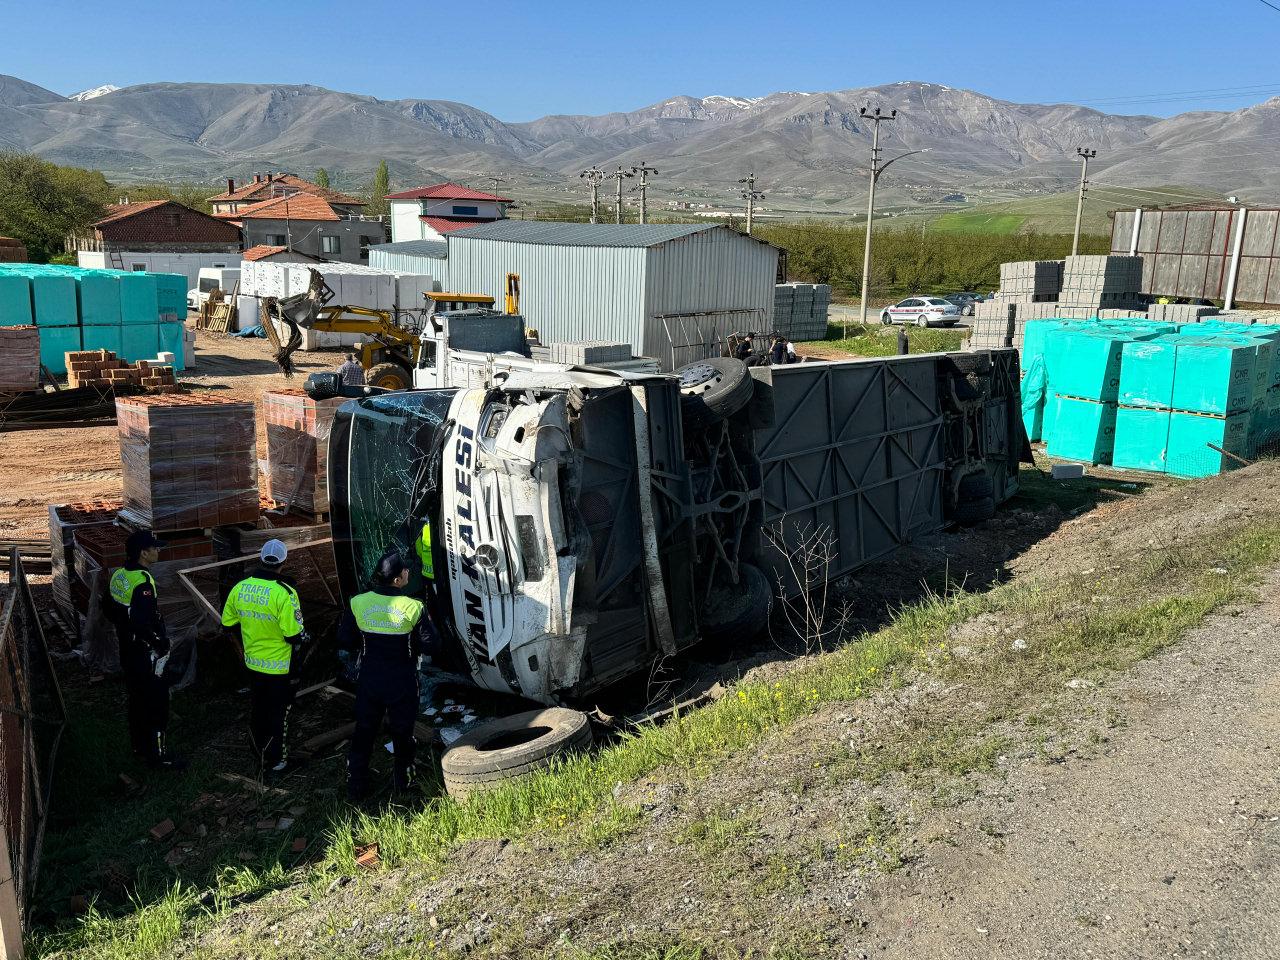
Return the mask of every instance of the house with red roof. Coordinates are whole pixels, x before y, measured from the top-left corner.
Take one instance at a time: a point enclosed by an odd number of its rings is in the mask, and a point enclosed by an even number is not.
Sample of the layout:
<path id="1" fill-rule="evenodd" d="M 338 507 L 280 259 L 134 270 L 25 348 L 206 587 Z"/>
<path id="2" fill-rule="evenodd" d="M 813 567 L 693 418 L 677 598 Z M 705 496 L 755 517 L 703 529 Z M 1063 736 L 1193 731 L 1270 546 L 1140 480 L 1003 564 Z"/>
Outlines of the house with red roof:
<path id="1" fill-rule="evenodd" d="M 323 187 L 290 173 L 253 173 L 253 179 L 238 185 L 234 179 L 227 179 L 227 192 L 208 198 L 214 215 L 233 219 L 242 210 L 255 204 L 289 195 L 303 193 L 319 197 L 332 204 L 337 211 L 344 214 L 360 215 L 366 203 L 359 198 Z"/>
<path id="2" fill-rule="evenodd" d="M 390 204 L 392 242 L 415 240 L 443 240 L 445 235 L 479 224 L 505 219 L 507 206 L 514 201 L 508 198 L 471 189 L 453 182 L 446 182 L 391 194 L 386 197 Z"/>

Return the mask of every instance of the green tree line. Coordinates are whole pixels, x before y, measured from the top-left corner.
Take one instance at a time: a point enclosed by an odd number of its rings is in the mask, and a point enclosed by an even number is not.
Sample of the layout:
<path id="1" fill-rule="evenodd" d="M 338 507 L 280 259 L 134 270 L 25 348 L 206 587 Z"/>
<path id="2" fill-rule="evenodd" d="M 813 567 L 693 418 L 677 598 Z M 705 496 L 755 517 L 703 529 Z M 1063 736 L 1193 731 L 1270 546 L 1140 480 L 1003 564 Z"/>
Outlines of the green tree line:
<path id="1" fill-rule="evenodd" d="M 870 289 L 878 297 L 968 290 L 983 292 L 998 288 L 1000 263 L 1015 261 L 1063 258 L 1071 252 L 1071 234 L 931 234 L 926 229 L 878 228 L 874 234 Z M 844 295 L 858 296 L 861 286 L 865 231 L 860 227 L 809 222 L 805 223 L 757 225 L 754 235 L 786 250 L 788 279 L 795 281 L 829 283 Z M 1081 254 L 1109 253 L 1109 236 L 1081 236 Z"/>

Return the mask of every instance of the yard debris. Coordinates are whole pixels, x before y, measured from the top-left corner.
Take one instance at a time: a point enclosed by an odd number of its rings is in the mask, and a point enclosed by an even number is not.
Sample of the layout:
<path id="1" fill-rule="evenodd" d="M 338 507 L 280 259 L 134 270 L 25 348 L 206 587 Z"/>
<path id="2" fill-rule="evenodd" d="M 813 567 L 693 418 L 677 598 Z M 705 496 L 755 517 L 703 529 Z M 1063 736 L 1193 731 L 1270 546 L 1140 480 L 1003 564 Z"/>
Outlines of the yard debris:
<path id="1" fill-rule="evenodd" d="M 375 870 L 381 863 L 379 852 L 379 846 L 376 842 L 370 844 L 356 847 L 355 854 L 355 860 L 357 865 L 366 870 Z"/>
<path id="2" fill-rule="evenodd" d="M 176 830 L 174 822 L 170 819 L 165 819 L 150 828 L 149 833 L 152 838 L 157 841 L 162 841 Z"/>

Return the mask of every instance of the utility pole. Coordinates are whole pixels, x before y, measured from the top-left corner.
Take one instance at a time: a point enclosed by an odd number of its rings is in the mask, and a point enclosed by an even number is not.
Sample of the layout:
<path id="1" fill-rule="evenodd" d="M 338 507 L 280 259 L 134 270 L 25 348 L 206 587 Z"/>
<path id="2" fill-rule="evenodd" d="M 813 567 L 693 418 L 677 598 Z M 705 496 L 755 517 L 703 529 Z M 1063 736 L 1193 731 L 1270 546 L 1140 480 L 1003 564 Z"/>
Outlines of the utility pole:
<path id="1" fill-rule="evenodd" d="M 878 106 L 872 113 L 866 106 L 859 110 L 859 116 L 869 120 L 873 123 L 873 136 L 867 218 L 864 247 L 864 256 L 861 287 L 860 322 L 865 325 L 868 319 L 869 278 L 871 259 L 871 243 L 876 185 L 881 171 L 879 163 L 879 127 L 881 122 L 888 122 L 896 119 L 896 110 L 892 110 L 889 114 L 883 114 Z"/>
<path id="2" fill-rule="evenodd" d="M 615 174 L 609 176 L 616 180 L 615 221 L 616 224 L 622 224 L 622 185 L 623 179 L 633 177 L 634 173 L 625 170 L 619 165 Z"/>
<path id="3" fill-rule="evenodd" d="M 1081 161 L 1081 172 L 1077 207 L 1071 254 L 1073 256 L 1077 255 L 1084 202 L 1087 185 L 1087 169 L 1089 160 L 1097 156 L 1097 151 L 1084 148 L 1077 148 L 1077 155 Z"/>
<path id="4" fill-rule="evenodd" d="M 601 170 L 596 167 L 588 169 L 579 173 L 580 179 L 585 179 L 590 184 L 592 197 L 591 212 L 591 224 L 599 224 L 599 207 L 598 192 L 599 186 L 605 176 Z"/>
<path id="5" fill-rule="evenodd" d="M 632 166 L 632 174 L 639 174 L 639 181 L 638 188 L 640 195 L 640 212 L 639 221 L 642 225 L 647 222 L 647 177 L 648 173 L 658 174 L 658 169 L 646 166 L 642 159 L 640 166 Z"/>
<path id="6" fill-rule="evenodd" d="M 747 188 L 740 194 L 747 201 L 746 216 L 746 230 L 748 235 L 752 235 L 755 201 L 764 199 L 764 194 L 754 189 L 756 178 L 754 173 L 749 173 L 747 177 L 738 181 L 740 184 L 744 184 Z"/>
<path id="7" fill-rule="evenodd" d="M 493 181 L 494 187 L 494 193 L 497 194 L 500 183 L 510 182 L 508 180 L 495 176 L 491 176 L 487 178 Z"/>

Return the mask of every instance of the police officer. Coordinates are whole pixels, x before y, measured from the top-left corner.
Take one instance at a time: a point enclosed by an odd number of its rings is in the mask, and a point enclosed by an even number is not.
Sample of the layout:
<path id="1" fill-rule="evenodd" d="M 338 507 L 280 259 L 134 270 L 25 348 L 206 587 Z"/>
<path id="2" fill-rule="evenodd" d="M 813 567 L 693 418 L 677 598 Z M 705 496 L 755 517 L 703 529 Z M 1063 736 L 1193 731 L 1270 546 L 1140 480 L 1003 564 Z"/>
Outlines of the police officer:
<path id="1" fill-rule="evenodd" d="M 294 649 L 308 641 L 296 589 L 282 577 L 281 567 L 287 556 L 287 547 L 280 540 L 272 539 L 261 548 L 259 566 L 231 590 L 224 606 L 222 622 L 225 631 L 233 640 L 238 626 L 246 666 L 250 673 L 250 741 L 264 771 L 270 776 L 281 774 L 287 767 L 286 737 L 288 713 L 294 699 L 289 673 Z"/>
<path id="2" fill-rule="evenodd" d="M 434 562 L 432 550 L 432 529 L 431 524 L 428 520 L 423 523 L 420 534 L 415 543 L 415 550 L 421 565 L 421 574 L 423 578 L 426 595 L 430 598 L 430 592 L 434 586 Z"/>
<path id="3" fill-rule="evenodd" d="M 186 765 L 182 759 L 168 753 L 165 741 L 169 710 L 169 686 L 162 676 L 170 649 L 166 629 L 158 608 L 156 583 L 149 569 L 157 560 L 162 542 L 148 530 L 138 530 L 126 539 L 126 565 L 111 571 L 106 616 L 115 629 L 126 690 L 128 727 L 133 751 L 155 768 L 180 769 Z"/>
<path id="4" fill-rule="evenodd" d="M 404 593 L 411 573 L 401 553 L 392 549 L 380 559 L 374 575 L 372 589 L 353 598 L 339 628 L 339 646 L 360 651 L 355 709 L 356 724 L 348 754 L 348 796 L 354 803 L 364 799 L 369 790 L 369 767 L 371 754 L 382 720 L 386 719 L 393 746 L 393 788 L 400 793 L 411 787 L 415 746 L 413 731 L 419 700 L 418 669 L 424 650 L 423 634 L 431 635 L 429 621 L 424 615 L 424 603 Z"/>

